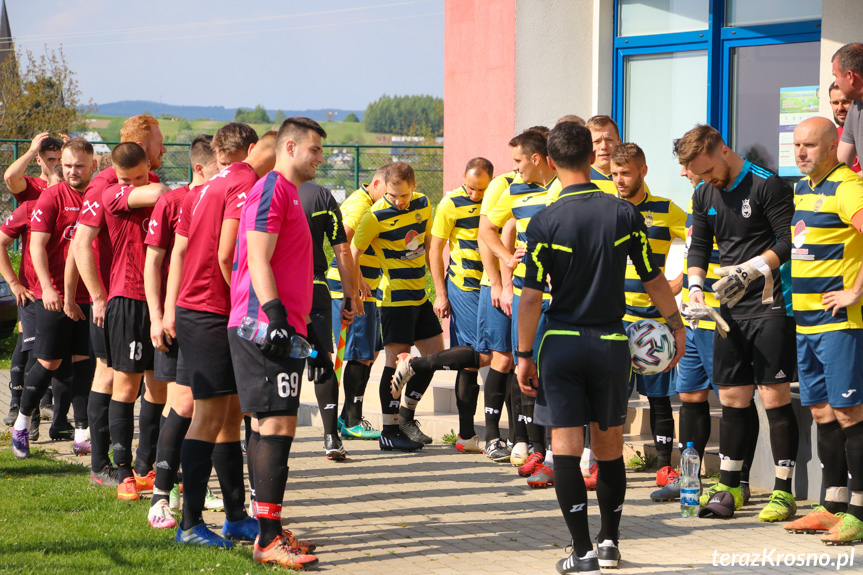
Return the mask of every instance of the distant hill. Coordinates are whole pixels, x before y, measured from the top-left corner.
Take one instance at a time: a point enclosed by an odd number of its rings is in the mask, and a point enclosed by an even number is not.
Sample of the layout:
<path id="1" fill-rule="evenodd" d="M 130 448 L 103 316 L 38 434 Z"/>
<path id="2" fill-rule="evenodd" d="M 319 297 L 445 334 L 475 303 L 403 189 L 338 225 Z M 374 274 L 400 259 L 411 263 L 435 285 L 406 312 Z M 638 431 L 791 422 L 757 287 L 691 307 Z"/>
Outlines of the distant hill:
<path id="1" fill-rule="evenodd" d="M 210 119 L 218 121 L 232 121 L 235 117 L 236 108 L 227 108 L 220 106 L 185 106 L 166 104 L 157 102 L 128 100 L 101 104 L 94 107 L 93 113 L 98 115 L 129 117 L 145 112 L 149 112 L 155 116 L 168 115 L 175 117 L 181 117 L 189 120 L 204 119 Z M 323 109 L 316 110 L 283 110 L 286 117 L 297 116 L 306 116 L 318 121 L 327 121 L 327 112 L 335 112 L 333 120 L 340 121 L 353 111 L 361 121 L 365 110 Z M 268 109 L 268 113 L 272 119 L 278 110 Z M 243 107 L 253 109 L 254 105 Z"/>

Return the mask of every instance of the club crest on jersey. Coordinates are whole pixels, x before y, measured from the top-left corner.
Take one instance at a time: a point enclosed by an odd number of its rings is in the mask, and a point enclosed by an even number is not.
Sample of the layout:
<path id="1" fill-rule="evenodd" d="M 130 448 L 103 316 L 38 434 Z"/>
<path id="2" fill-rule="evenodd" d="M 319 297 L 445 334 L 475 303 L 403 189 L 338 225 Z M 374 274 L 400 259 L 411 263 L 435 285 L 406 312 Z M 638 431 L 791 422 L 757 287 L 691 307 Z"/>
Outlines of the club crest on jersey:
<path id="1" fill-rule="evenodd" d="M 415 218 L 418 224 L 422 222 L 422 216 L 420 212 L 416 212 L 415 214 Z"/>
<path id="2" fill-rule="evenodd" d="M 815 202 L 813 207 L 813 211 L 818 212 L 823 206 L 825 201 L 825 197 L 822 193 L 821 195 L 819 195 Z"/>
<path id="3" fill-rule="evenodd" d="M 654 217 L 652 213 L 651 212 L 647 212 L 643 214 L 645 226 L 649 228 L 653 226 L 654 224 Z"/>
<path id="4" fill-rule="evenodd" d="M 741 211 L 742 216 L 745 218 L 749 218 L 752 214 L 752 210 L 750 205 L 750 201 L 748 198 L 743 200 Z"/>

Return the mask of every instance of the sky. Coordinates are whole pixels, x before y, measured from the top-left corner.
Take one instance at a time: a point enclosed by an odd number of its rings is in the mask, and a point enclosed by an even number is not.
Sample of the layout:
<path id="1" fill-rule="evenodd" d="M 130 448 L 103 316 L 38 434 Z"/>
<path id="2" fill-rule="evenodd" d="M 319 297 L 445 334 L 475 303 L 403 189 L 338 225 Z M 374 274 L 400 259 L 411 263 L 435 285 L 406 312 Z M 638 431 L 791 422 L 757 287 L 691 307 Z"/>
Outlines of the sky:
<path id="1" fill-rule="evenodd" d="M 293 110 L 332 108 L 361 110 L 382 95 L 428 94 L 443 97 L 444 0 L 319 0 L 312 2 L 277 0 L 71 0 L 5 0 L 15 46 L 39 53 L 61 47 L 71 69 L 75 72 L 84 101 L 94 100 L 97 104 L 123 100 L 146 100 L 181 105 L 212 105 L 230 108 L 262 105 L 267 108 Z"/>

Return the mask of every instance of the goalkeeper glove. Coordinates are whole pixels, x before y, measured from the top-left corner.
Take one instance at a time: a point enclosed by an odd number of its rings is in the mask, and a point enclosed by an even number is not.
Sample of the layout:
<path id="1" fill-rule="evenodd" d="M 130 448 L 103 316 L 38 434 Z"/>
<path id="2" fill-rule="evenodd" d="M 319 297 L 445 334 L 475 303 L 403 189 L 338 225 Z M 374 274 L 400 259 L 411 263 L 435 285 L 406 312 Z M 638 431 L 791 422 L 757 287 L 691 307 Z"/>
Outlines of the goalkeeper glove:
<path id="1" fill-rule="evenodd" d="M 716 274 L 721 278 L 713 284 L 713 291 L 721 303 L 733 308 L 742 298 L 749 284 L 762 275 L 765 277 L 765 284 L 762 296 L 762 304 L 773 304 L 773 277 L 769 266 L 764 256 L 757 256 L 739 265 L 716 268 Z"/>

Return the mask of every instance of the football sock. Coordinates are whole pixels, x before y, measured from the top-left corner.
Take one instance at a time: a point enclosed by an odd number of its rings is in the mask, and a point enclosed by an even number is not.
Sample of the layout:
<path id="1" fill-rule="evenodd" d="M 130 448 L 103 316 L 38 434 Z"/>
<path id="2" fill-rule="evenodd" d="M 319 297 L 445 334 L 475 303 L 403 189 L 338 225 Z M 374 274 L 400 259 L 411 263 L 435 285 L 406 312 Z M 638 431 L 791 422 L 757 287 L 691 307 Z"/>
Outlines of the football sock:
<path id="1" fill-rule="evenodd" d="M 486 429 L 485 438 L 487 442 L 501 437 L 499 425 L 506 395 L 506 387 L 508 375 L 490 368 L 484 382 L 484 409 L 485 425 Z"/>
<path id="2" fill-rule="evenodd" d="M 657 459 L 658 467 L 661 468 L 671 465 L 671 456 L 673 448 L 674 418 L 670 400 L 670 397 L 649 397 L 649 408 L 651 431 L 654 439 L 654 443 L 657 454 Z"/>
<path id="3" fill-rule="evenodd" d="M 171 409 L 160 431 L 157 444 L 154 488 L 167 492 L 171 490 L 177 481 L 177 474 L 179 469 L 182 444 L 191 422 L 191 418 L 182 417 Z"/>
<path id="4" fill-rule="evenodd" d="M 52 372 L 43 366 L 40 362 L 36 361 L 25 377 L 24 387 L 19 405 L 19 413 L 29 417 L 33 415 L 39 407 L 39 403 L 51 383 Z M 16 423 L 15 429 L 29 429 L 29 427 L 25 428 L 19 428 Z"/>
<path id="5" fill-rule="evenodd" d="M 88 416 L 87 407 L 91 385 L 95 371 L 95 360 L 91 358 L 72 363 L 72 373 L 71 400 L 73 411 L 75 428 L 80 429 L 84 429 L 88 427 Z"/>
<path id="6" fill-rule="evenodd" d="M 523 395 L 518 384 L 517 378 L 513 372 L 510 373 L 510 393 L 513 410 L 514 425 L 511 427 L 514 430 L 513 443 L 528 442 L 528 435 L 527 424 L 525 418 L 523 403 Z"/>
<path id="7" fill-rule="evenodd" d="M 382 411 L 383 433 L 398 433 L 399 429 L 398 425 L 399 419 L 399 408 L 400 400 L 393 398 L 391 391 L 391 382 L 395 371 L 395 367 L 384 367 L 381 377 L 379 389 L 379 395 Z"/>
<path id="8" fill-rule="evenodd" d="M 111 399 L 108 412 L 110 436 L 113 449 L 113 459 L 118 470 L 118 474 L 121 481 L 133 475 L 131 449 L 134 432 L 134 402 L 128 403 L 116 401 Z"/>
<path id="9" fill-rule="evenodd" d="M 359 424 L 362 411 L 362 405 L 368 374 L 367 366 L 359 361 L 350 361 L 345 364 L 344 371 L 343 381 L 345 400 L 342 416 L 347 427 L 353 427 Z"/>
<path id="10" fill-rule="evenodd" d="M 844 429 L 846 440 L 845 448 L 850 478 L 850 501 L 847 510 L 847 512 L 859 520 L 863 521 L 863 422 L 859 422 Z"/>
<path id="11" fill-rule="evenodd" d="M 10 369 L 10 389 L 11 395 L 10 408 L 15 407 L 19 405 L 24 383 L 25 373 L 29 352 L 25 352 L 21 350 L 23 343 L 24 335 L 19 333 L 11 360 Z"/>
<path id="12" fill-rule="evenodd" d="M 822 478 L 825 489 L 825 498 L 822 504 L 831 513 L 847 512 L 848 503 L 847 499 L 848 467 L 846 456 L 846 438 L 845 433 L 838 421 L 834 420 L 826 423 L 817 423 L 817 454 L 822 466 Z"/>
<path id="13" fill-rule="evenodd" d="M 720 466 L 720 482 L 729 487 L 738 487 L 740 483 L 741 471 L 747 443 L 746 430 L 747 408 L 737 408 L 722 406 L 722 418 L 720 422 L 720 452 L 723 456 Z"/>
<path id="14" fill-rule="evenodd" d="M 459 370 L 455 385 L 456 401 L 459 420 L 459 436 L 463 439 L 470 439 L 476 435 L 474 423 L 479 391 L 478 378 L 478 371 Z"/>
<path id="15" fill-rule="evenodd" d="M 255 431 L 250 431 L 249 437 L 247 441 L 247 449 L 246 456 L 250 490 L 250 498 L 254 501 L 256 497 L 254 475 L 254 463 L 256 455 L 256 451 L 261 437 L 260 433 Z"/>
<path id="16" fill-rule="evenodd" d="M 245 492 L 243 468 L 243 456 L 240 441 L 216 443 L 212 453 L 213 466 L 218 478 L 225 508 L 226 520 L 231 521 L 240 521 L 247 516 L 245 508 Z"/>
<path id="17" fill-rule="evenodd" d="M 281 515 L 281 509 L 289 470 L 288 461 L 293 438 L 284 436 L 262 435 L 259 440 L 255 455 L 255 479 L 258 520 L 260 527 L 258 545 L 263 548 L 269 545 L 274 539 L 282 534 Z"/>
<path id="18" fill-rule="evenodd" d="M 319 369 L 315 370 L 314 387 L 316 397 L 324 429 L 324 435 L 335 435 L 337 431 L 338 406 L 339 383 L 334 370 L 325 371 Z"/>
<path id="19" fill-rule="evenodd" d="M 111 394 L 90 391 L 87 409 L 90 431 L 91 453 L 91 469 L 96 473 L 110 464 L 109 454 L 110 442 L 109 419 L 108 414 Z"/>
<path id="20" fill-rule="evenodd" d="M 480 354 L 472 348 L 468 346 L 458 346 L 433 354 L 411 358 L 410 365 L 415 374 L 422 374 L 428 372 L 445 369 L 452 370 L 459 370 L 467 368 L 480 368 Z"/>
<path id="21" fill-rule="evenodd" d="M 623 457 L 610 461 L 597 461 L 599 465 L 596 493 L 601 516 L 601 526 L 598 536 L 598 542 L 610 539 L 618 543 L 619 535 L 619 526 L 622 513 L 626 490 L 626 475 Z"/>
<path id="22" fill-rule="evenodd" d="M 511 392 L 511 384 L 510 380 L 514 377 L 514 372 L 510 371 L 507 375 L 507 379 L 505 385 L 505 391 L 504 404 L 507 410 L 508 426 L 508 436 L 507 438 L 510 444 L 514 444 L 515 442 L 516 419 L 513 404 L 513 395 Z"/>
<path id="23" fill-rule="evenodd" d="M 72 392 L 71 394 L 72 378 L 72 371 L 66 366 L 66 359 L 63 363 L 52 375 L 51 386 L 53 394 L 53 418 L 52 425 L 56 427 L 68 425 L 68 414 L 71 406 Z"/>
<path id="24" fill-rule="evenodd" d="M 182 444 L 181 451 L 181 464 L 183 471 L 183 500 L 181 529 L 187 530 L 203 522 L 202 514 L 205 507 L 206 489 L 212 469 L 215 444 L 203 441 L 185 438 Z"/>
<path id="25" fill-rule="evenodd" d="M 753 400 L 747 409 L 746 434 L 746 441 L 744 459 L 741 474 L 741 482 L 749 483 L 750 471 L 755 455 L 760 428 L 760 421 L 756 404 Z"/>
<path id="26" fill-rule="evenodd" d="M 792 479 L 799 443 L 799 435 L 797 421 L 791 403 L 780 407 L 766 410 L 767 419 L 769 423 L 771 448 L 776 468 L 776 473 L 774 485 L 774 489 L 792 493 Z"/>
<path id="27" fill-rule="evenodd" d="M 434 374 L 433 370 L 428 372 L 416 374 L 407 384 L 402 394 L 402 399 L 404 403 L 399 409 L 399 423 L 402 424 L 410 422 L 414 420 L 416 407 L 430 384 Z"/>
<path id="28" fill-rule="evenodd" d="M 589 533 L 587 506 L 587 493 L 584 481 L 580 469 L 580 457 L 559 455 L 555 469 L 555 479 L 554 488 L 563 515 L 571 536 L 576 554 L 581 557 L 593 549 Z"/>
<path id="29" fill-rule="evenodd" d="M 692 440 L 695 450 L 698 452 L 701 462 L 704 458 L 704 452 L 710 436 L 710 410 L 709 401 L 702 402 L 682 402 L 679 412 L 679 427 L 680 431 L 679 444 L 681 452 L 686 448 L 686 443 Z"/>
<path id="30" fill-rule="evenodd" d="M 546 449 L 546 432 L 544 426 L 537 425 L 533 422 L 533 418 L 535 405 L 535 398 L 526 395 L 521 393 L 521 401 L 526 427 L 528 438 L 533 447 L 535 452 L 544 453 Z"/>
<path id="31" fill-rule="evenodd" d="M 147 474 L 153 467 L 155 461 L 159 432 L 159 425 L 164 404 L 151 403 L 142 396 L 138 422 L 139 428 L 139 439 L 135 459 L 135 473 L 141 477 Z"/>

